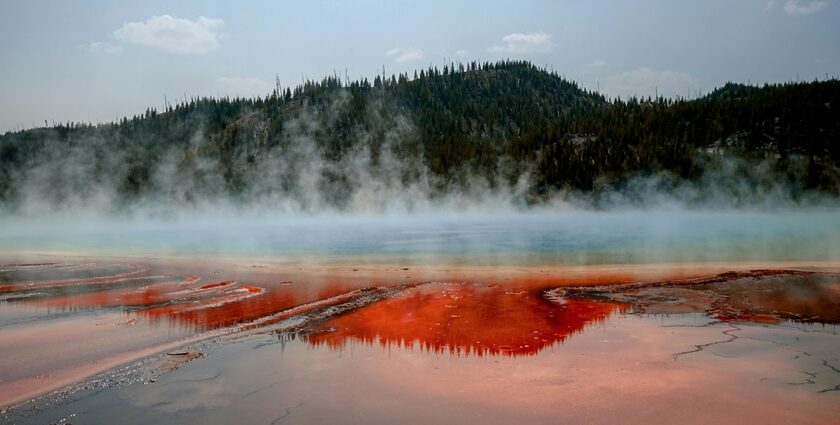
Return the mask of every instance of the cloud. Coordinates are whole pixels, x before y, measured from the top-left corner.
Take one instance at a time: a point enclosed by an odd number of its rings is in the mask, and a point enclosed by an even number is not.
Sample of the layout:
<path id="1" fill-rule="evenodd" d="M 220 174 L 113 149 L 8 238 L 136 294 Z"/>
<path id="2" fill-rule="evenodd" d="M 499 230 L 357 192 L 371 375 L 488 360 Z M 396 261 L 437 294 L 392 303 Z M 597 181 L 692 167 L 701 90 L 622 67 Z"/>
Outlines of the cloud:
<path id="1" fill-rule="evenodd" d="M 586 64 L 581 67 L 581 70 L 584 75 L 602 72 L 607 65 L 607 63 L 605 60 L 600 59 Z"/>
<path id="2" fill-rule="evenodd" d="M 454 54 L 455 57 L 460 58 L 465 58 L 469 56 L 469 52 L 465 50 L 457 50 Z"/>
<path id="3" fill-rule="evenodd" d="M 608 63 L 604 59 L 599 59 L 580 66 L 576 71 L 571 71 L 572 75 L 576 74 L 580 77 L 573 79 L 580 80 L 584 80 L 590 82 L 594 85 L 598 78 L 602 77 L 607 74 L 608 66 L 607 68 Z"/>
<path id="4" fill-rule="evenodd" d="M 424 52 L 419 49 L 410 47 L 408 48 L 395 48 L 388 51 L 386 55 L 393 58 L 395 62 L 400 63 L 406 63 L 422 61 L 426 59 Z"/>
<path id="5" fill-rule="evenodd" d="M 123 48 L 121 46 L 115 45 L 105 42 L 92 42 L 87 45 L 79 46 L 82 48 L 92 53 L 99 53 L 114 54 L 122 52 Z"/>
<path id="6" fill-rule="evenodd" d="M 656 70 L 645 67 L 641 67 L 634 70 L 608 76 L 602 80 L 601 88 L 604 93 L 611 96 L 620 96 L 624 98 L 635 96 L 640 97 L 655 96 L 657 92 L 660 96 L 672 97 L 689 95 L 688 90 L 694 93 L 698 90 L 699 82 L 695 77 L 685 73 L 668 70 Z"/>
<path id="7" fill-rule="evenodd" d="M 787 0 L 784 6 L 784 9 L 787 14 L 792 16 L 797 15 L 810 15 L 818 12 L 828 7 L 829 6 L 829 2 L 825 0 L 814 0 L 810 1 L 794 0 Z"/>
<path id="8" fill-rule="evenodd" d="M 216 79 L 217 85 L 222 92 L 227 95 L 249 97 L 265 95 L 272 87 L 269 83 L 261 79 L 254 77 L 223 76 Z"/>
<path id="9" fill-rule="evenodd" d="M 548 52 L 553 46 L 551 39 L 551 35 L 543 32 L 525 33 L 514 33 L 506 35 L 502 38 L 502 44 L 493 46 L 487 49 L 490 52 L 520 54 L 540 52 Z"/>
<path id="10" fill-rule="evenodd" d="M 224 35 L 218 32 L 224 24 L 224 20 L 199 17 L 196 21 L 165 15 L 151 17 L 144 22 L 132 22 L 126 23 L 112 34 L 118 40 L 143 46 L 159 48 L 175 54 L 202 54 L 207 53 L 218 48 Z"/>

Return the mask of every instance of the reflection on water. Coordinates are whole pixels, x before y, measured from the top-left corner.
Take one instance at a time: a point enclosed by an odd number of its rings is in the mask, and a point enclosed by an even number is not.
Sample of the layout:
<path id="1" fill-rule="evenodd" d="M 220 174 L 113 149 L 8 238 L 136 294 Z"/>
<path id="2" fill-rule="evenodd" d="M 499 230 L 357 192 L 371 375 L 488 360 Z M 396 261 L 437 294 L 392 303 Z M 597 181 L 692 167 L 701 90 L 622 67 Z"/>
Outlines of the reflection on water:
<path id="1" fill-rule="evenodd" d="M 401 398 L 404 403 L 432 398 L 444 404 L 456 399 L 491 410 L 492 392 L 507 387 L 528 395 L 537 387 L 563 400 L 578 397 L 564 390 L 567 383 L 604 398 L 595 382 L 620 382 L 629 389 L 633 381 L 643 382 L 652 395 L 661 383 L 647 380 L 645 373 L 687 386 L 717 384 L 701 371 L 710 370 L 773 383 L 773 389 L 758 393 L 766 401 L 784 399 L 793 384 L 814 385 L 803 397 L 822 413 L 831 411 L 812 395 L 839 391 L 836 329 L 797 328 L 796 322 L 840 323 L 840 277 L 826 270 L 761 270 L 730 272 L 718 265 L 694 270 L 676 265 L 566 268 L 448 266 L 441 269 L 399 265 L 287 264 L 280 266 L 166 260 L 141 264 L 113 261 L 10 263 L 0 267 L 0 404 L 7 404 L 68 384 L 129 361 L 223 335 L 241 335 L 244 330 L 278 336 L 274 343 L 289 344 L 294 359 L 283 373 L 309 373 L 334 382 L 334 376 L 318 372 L 327 369 L 340 376 L 342 367 L 363 369 L 370 375 L 347 374 L 371 386 L 380 386 L 383 396 L 401 388 L 429 392 Z M 253 389 L 265 377 L 243 380 L 238 374 L 250 375 L 279 359 L 259 357 L 249 364 L 249 351 L 239 345 L 225 365 L 203 358 L 223 375 L 196 385 L 175 381 L 133 400 L 147 400 L 131 406 L 107 401 L 136 416 L 159 421 L 155 413 L 140 414 L 137 407 L 184 414 L 183 423 L 199 423 L 196 409 L 234 409 L 215 418 L 233 418 L 244 409 L 262 409 L 268 419 L 283 417 L 243 401 L 262 391 L 279 397 L 271 380 Z M 301 387 L 319 389 L 302 399 L 286 398 L 290 407 L 308 403 L 329 393 L 350 410 L 362 400 L 335 392 L 325 383 L 294 375 Z M 706 357 L 705 353 L 765 362 L 760 372 L 740 370 Z M 347 362 L 343 355 L 360 353 L 379 362 L 393 351 L 401 359 L 399 367 Z M 533 379 L 517 381 L 510 374 L 492 375 L 492 363 L 502 361 Z M 467 381 L 488 379 L 486 386 L 465 389 L 475 397 L 463 401 L 456 389 Z M 764 342 L 781 348 L 770 361 L 751 345 Z M 676 357 L 705 359 L 693 369 L 670 365 Z M 552 400 L 543 399 L 539 405 L 546 423 L 550 423 Z M 405 374 L 417 364 L 436 381 Z M 304 421 L 319 417 L 318 410 L 299 406 Z M 464 381 L 447 383 L 437 370 L 461 376 Z M 398 410 L 389 410 L 382 418 L 405 421 Z M 417 416 L 434 421 L 458 417 L 451 409 L 444 417 Z M 741 380 L 729 381 L 730 390 L 744 391 Z M 186 387 L 196 390 L 197 398 L 184 400 Z M 743 324 L 773 324 L 765 332 Z M 657 320 L 627 321 L 654 313 Z M 195 351 L 172 367 L 201 356 Z M 622 378 L 615 372 L 633 369 L 632 377 Z M 555 360 L 569 369 L 558 375 Z M 261 338 L 255 350 L 273 342 Z M 624 350 L 634 353 L 625 359 L 616 354 Z M 444 366 L 445 359 L 467 363 Z M 665 332 L 660 326 L 667 320 L 673 322 Z M 520 410 L 509 405 L 505 414 Z M 673 405 L 684 406 L 682 397 Z"/>
<path id="2" fill-rule="evenodd" d="M 196 275 L 171 274 L 167 275 L 150 275 L 148 267 L 130 264 L 100 264 L 88 263 L 74 266 L 51 264 L 6 264 L 0 272 L 0 276 L 8 283 L 0 285 L 0 299 L 9 303 L 54 312 L 85 310 L 117 310 L 138 318 L 148 319 L 152 323 L 165 322 L 188 330 L 205 331 L 255 320 L 301 304 L 335 296 L 350 290 L 346 285 L 332 284 L 316 288 L 290 285 L 286 282 L 258 286 L 234 280 L 219 281 Z"/>
<path id="3" fill-rule="evenodd" d="M 567 320 L 562 311 L 571 311 L 578 302 L 563 308 L 542 298 L 540 291 L 558 286 L 577 284 L 610 284 L 631 282 L 633 278 L 625 272 L 580 272 L 559 276 L 540 270 L 522 272 L 508 268 L 491 268 L 483 270 L 445 270 L 431 272 L 389 265 L 379 268 L 362 270 L 351 268 L 335 270 L 322 266 L 320 270 L 286 269 L 258 274 L 253 270 L 232 270 L 221 274 L 203 267 L 180 266 L 170 270 L 129 263 L 89 263 L 7 264 L 0 269 L 0 277 L 5 281 L 0 290 L 0 324 L 4 324 L 3 317 L 16 314 L 9 311 L 9 306 L 23 307 L 16 313 L 29 314 L 34 310 L 46 318 L 62 313 L 77 311 L 114 311 L 155 324 L 164 323 L 183 330 L 199 332 L 256 321 L 264 325 L 283 319 L 282 315 L 272 319 L 267 317 L 294 308 L 296 314 L 304 313 L 309 308 L 321 308 L 365 294 L 396 289 L 405 290 L 404 294 L 434 305 L 434 292 L 440 289 L 449 300 L 449 309 L 457 303 L 464 317 L 477 314 L 485 316 L 480 320 L 499 320 L 500 315 L 530 320 L 543 316 L 554 317 L 554 322 Z M 452 282 L 464 279 L 479 280 L 487 285 L 429 284 L 430 280 Z M 453 320 L 456 312 L 441 310 L 439 317 L 456 327 L 464 320 Z M 581 310 L 610 311 L 612 307 L 587 303 Z M 433 308 L 423 310 L 432 317 Z M 385 303 L 381 308 L 388 308 L 392 303 Z M 556 327 L 556 323 L 543 328 Z"/>
<path id="4" fill-rule="evenodd" d="M 324 344 L 339 350 L 351 339 L 371 344 L 376 343 L 384 346 L 413 347 L 415 343 L 424 350 L 440 353 L 476 355 L 532 355 L 581 331 L 588 325 L 601 323 L 614 312 L 623 310 L 622 304 L 614 302 L 599 302 L 582 299 L 571 299 L 560 302 L 547 300 L 540 291 L 516 290 L 496 285 L 490 287 L 466 284 L 430 284 L 404 291 L 398 296 L 377 303 L 354 312 L 331 319 L 309 334 L 306 341 L 314 345 Z"/>

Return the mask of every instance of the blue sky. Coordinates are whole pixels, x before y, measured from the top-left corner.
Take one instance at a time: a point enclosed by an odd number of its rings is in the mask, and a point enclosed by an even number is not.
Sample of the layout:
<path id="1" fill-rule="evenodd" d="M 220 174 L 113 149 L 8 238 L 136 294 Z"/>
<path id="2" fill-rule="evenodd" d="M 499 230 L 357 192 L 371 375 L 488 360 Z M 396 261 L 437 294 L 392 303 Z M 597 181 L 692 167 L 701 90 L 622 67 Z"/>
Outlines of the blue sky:
<path id="1" fill-rule="evenodd" d="M 269 92 L 277 75 L 284 86 L 297 84 L 303 76 L 314 78 L 346 70 L 351 78 L 376 75 L 384 66 L 387 73 L 407 71 L 446 61 L 525 59 L 551 68 L 589 88 L 598 88 L 612 96 L 665 94 L 696 96 L 728 81 L 757 82 L 803 80 L 840 75 L 840 0 L 721 0 L 685 1 L 661 0 L 613 1 L 483 1 L 461 2 L 426 0 L 418 2 L 388 1 L 229 2 L 201 1 L 163 2 L 0 0 L 0 131 L 42 125 L 46 121 L 107 121 L 144 111 L 147 106 L 163 107 L 164 96 L 170 99 L 196 95 L 253 95 Z"/>

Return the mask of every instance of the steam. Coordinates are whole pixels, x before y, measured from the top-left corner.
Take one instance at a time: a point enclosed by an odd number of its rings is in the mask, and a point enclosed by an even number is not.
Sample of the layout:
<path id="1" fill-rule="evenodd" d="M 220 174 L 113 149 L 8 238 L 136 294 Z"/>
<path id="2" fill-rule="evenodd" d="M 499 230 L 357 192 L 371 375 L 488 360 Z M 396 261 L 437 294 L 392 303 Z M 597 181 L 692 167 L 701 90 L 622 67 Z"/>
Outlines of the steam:
<path id="1" fill-rule="evenodd" d="M 796 190 L 797 182 L 778 179 L 771 160 L 755 161 L 722 157 L 706 163 L 706 171 L 697 181 L 686 181 L 664 173 L 633 177 L 617 185 L 599 181 L 594 191 L 554 190 L 535 198 L 532 172 L 501 161 L 496 168 L 509 178 L 490 179 L 467 169 L 459 170 L 454 181 L 444 181 L 428 168 L 422 154 L 409 151 L 418 134 L 412 118 L 379 103 L 368 108 L 368 128 L 356 128 L 341 152 L 332 152 L 320 142 L 349 100 L 338 95 L 327 109 L 308 108 L 285 121 L 281 137 L 271 138 L 271 122 L 258 112 L 246 111 L 236 118 L 235 127 L 248 136 L 228 159 L 216 151 L 199 118 L 188 138 L 155 156 L 148 187 L 133 198 L 126 197 L 124 187 L 133 165 L 149 153 L 133 145 L 114 150 L 111 141 L 95 137 L 63 144 L 54 139 L 12 177 L 16 201 L 3 206 L 0 251 L 90 251 L 102 253 L 205 254 L 260 256 L 315 254 L 391 257 L 402 265 L 431 260 L 488 263 L 600 263 L 763 260 L 840 260 L 840 224 L 836 198 Z M 232 189 L 225 175 L 232 163 L 247 164 L 238 187 Z"/>
<path id="2" fill-rule="evenodd" d="M 531 168 L 500 159 L 493 177 L 463 167 L 448 180 L 431 171 L 422 152 L 417 152 L 419 133 L 412 117 L 393 105 L 372 102 L 365 112 L 365 126 L 353 128 L 343 145 L 326 144 L 352 99 L 340 90 L 325 107 L 305 105 L 284 119 L 281 129 L 260 111 L 241 111 L 228 127 L 238 133 L 237 147 L 223 153 L 200 114 L 189 117 L 187 136 L 163 149 L 149 134 L 121 145 L 95 135 L 70 141 L 48 140 L 24 166 L 12 171 L 9 201 L 0 206 L 4 231 L 0 233 L 0 250 L 89 250 L 154 252 L 160 254 L 185 252 L 263 254 L 299 252 L 398 255 L 407 263 L 426 256 L 454 257 L 477 254 L 502 262 L 523 257 L 574 263 L 771 259 L 839 259 L 840 223 L 835 196 L 800 190 L 805 169 L 790 173 L 794 179 L 780 178 L 774 158 L 751 160 L 733 157 L 696 155 L 706 171 L 691 182 L 666 173 L 631 176 L 623 181 L 598 181 L 591 191 L 537 188 Z M 127 189 L 143 161 L 151 161 L 151 174 L 137 176 L 136 194 Z"/>
<path id="3" fill-rule="evenodd" d="M 93 137 L 67 143 L 51 140 L 26 164 L 15 171 L 10 184 L 15 196 L 1 208 L 9 215 L 91 215 L 166 216 L 189 215 L 218 210 L 258 212 L 279 216 L 341 213 L 354 215 L 420 213 L 444 210 L 454 212 L 522 209 L 530 178 L 525 172 L 511 185 L 500 179 L 493 182 L 464 170 L 459 171 L 461 184 L 454 185 L 429 171 L 421 152 L 411 152 L 407 146 L 419 136 L 410 116 L 391 112 L 384 104 L 371 105 L 367 113 L 368 128 L 355 128 L 342 152 L 335 153 L 319 143 L 331 130 L 349 100 L 347 95 L 338 92 L 329 108 L 322 110 L 310 107 L 286 121 L 273 146 L 268 146 L 269 119 L 257 112 L 244 112 L 233 125 L 243 132 L 252 134 L 226 162 L 207 137 L 200 123 L 186 142 L 169 148 L 153 160 L 151 173 L 137 197 L 126 198 L 124 184 L 132 181 L 132 164 L 151 155 L 141 147 L 128 146 L 114 151 L 113 143 Z M 237 187 L 231 188 L 225 177 L 231 167 L 247 163 Z"/>
<path id="4" fill-rule="evenodd" d="M 327 108 L 307 106 L 284 121 L 282 130 L 273 129 L 270 120 L 260 112 L 244 111 L 231 125 L 243 135 L 241 143 L 225 156 L 205 133 L 202 117 L 192 117 L 192 135 L 158 154 L 138 142 L 114 149 L 115 144 L 96 135 L 66 143 L 50 139 L 26 165 L 12 172 L 10 185 L 14 195 L 1 208 L 6 216 L 86 216 L 193 217 L 211 212 L 276 217 L 316 215 L 350 215 L 459 214 L 464 213 L 499 214 L 559 211 L 649 209 L 742 209 L 757 210 L 838 206 L 836 197 L 801 191 L 801 182 L 783 179 L 773 170 L 774 158 L 749 161 L 733 157 L 717 156 L 701 164 L 707 169 L 699 179 L 687 182 L 666 173 L 632 177 L 619 183 L 597 182 L 592 191 L 542 188 L 539 196 L 529 166 L 517 168 L 500 158 L 494 179 L 465 167 L 454 172 L 455 178 L 448 181 L 429 170 L 422 152 L 411 151 L 419 135 L 411 118 L 392 106 L 373 102 L 366 111 L 365 128 L 355 128 L 338 151 L 320 141 L 328 138 L 351 99 L 345 92 L 338 91 Z M 151 161 L 151 172 L 138 184 L 137 195 L 126 196 L 126 182 L 131 183 L 137 162 Z M 230 184 L 231 167 L 241 176 Z"/>

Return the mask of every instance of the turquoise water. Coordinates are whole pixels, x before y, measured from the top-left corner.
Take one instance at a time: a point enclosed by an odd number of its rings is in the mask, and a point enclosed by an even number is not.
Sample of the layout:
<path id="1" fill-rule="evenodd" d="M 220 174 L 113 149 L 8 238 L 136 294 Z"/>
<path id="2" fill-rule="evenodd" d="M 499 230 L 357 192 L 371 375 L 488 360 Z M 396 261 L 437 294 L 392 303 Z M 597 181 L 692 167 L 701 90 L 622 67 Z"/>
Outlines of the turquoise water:
<path id="1" fill-rule="evenodd" d="M 621 212 L 576 212 L 491 215 L 420 215 L 367 217 L 335 216 L 299 217 L 241 216 L 208 216 L 169 220 L 71 219 L 7 219 L 0 221 L 0 249 L 8 251 L 76 250 L 112 253 L 189 254 L 209 254 L 253 256 L 320 255 L 422 259 L 432 257 L 500 262 L 535 262 L 581 264 L 679 261 L 794 260 L 840 260 L 840 210 L 809 210 L 777 212 L 657 212 L 643 211 Z"/>

